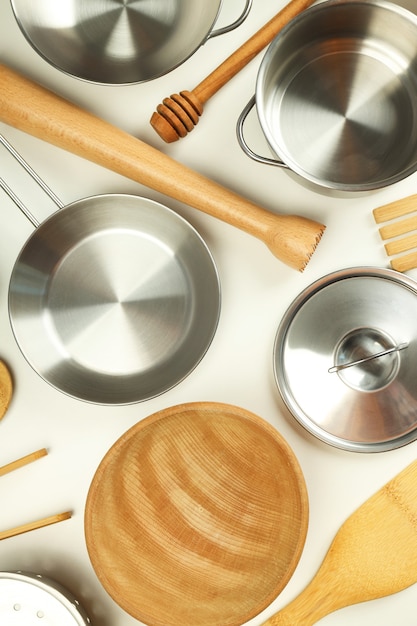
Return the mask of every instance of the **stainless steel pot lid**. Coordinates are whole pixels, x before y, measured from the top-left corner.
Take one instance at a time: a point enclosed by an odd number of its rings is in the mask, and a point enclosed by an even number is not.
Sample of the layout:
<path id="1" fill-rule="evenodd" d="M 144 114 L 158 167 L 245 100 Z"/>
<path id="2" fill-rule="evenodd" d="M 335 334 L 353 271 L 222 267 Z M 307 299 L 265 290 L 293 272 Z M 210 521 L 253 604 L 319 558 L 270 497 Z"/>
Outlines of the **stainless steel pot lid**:
<path id="1" fill-rule="evenodd" d="M 124 194 L 109 194 L 79 200 L 57 211 L 37 227 L 24 246 L 14 266 L 9 285 L 9 311 L 12 328 L 19 347 L 34 370 L 51 385 L 72 397 L 101 404 L 126 404 L 145 400 L 167 391 L 187 376 L 201 360 L 214 337 L 220 312 L 220 288 L 218 274 L 212 257 L 204 241 L 190 224 L 169 208 L 148 199 Z"/>
<path id="2" fill-rule="evenodd" d="M 85 626 L 92 623 L 77 600 L 66 590 L 62 586 L 48 578 L 36 574 L 17 571 L 19 572 L 0 572 L 0 623 L 5 626 L 38 626 L 42 624 L 49 626 Z"/>
<path id="3" fill-rule="evenodd" d="M 286 312 L 277 331 L 274 348 L 274 372 L 278 388 L 285 403 L 296 419 L 311 433 L 323 441 L 342 449 L 360 452 L 373 452 L 394 449 L 417 439 L 417 282 L 392 270 L 373 268 L 353 268 L 333 273 L 315 282 L 298 296 Z"/>

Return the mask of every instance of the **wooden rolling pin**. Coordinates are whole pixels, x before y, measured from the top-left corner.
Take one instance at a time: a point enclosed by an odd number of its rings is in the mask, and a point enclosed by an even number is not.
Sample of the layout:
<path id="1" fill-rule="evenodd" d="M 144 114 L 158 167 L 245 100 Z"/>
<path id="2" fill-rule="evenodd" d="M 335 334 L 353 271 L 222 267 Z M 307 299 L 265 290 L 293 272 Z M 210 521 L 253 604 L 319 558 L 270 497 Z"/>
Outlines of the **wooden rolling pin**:
<path id="1" fill-rule="evenodd" d="M 178 94 L 173 94 L 169 97 L 164 99 L 152 116 L 150 122 L 153 128 L 165 142 L 170 143 L 184 137 L 194 128 L 203 112 L 204 104 L 222 87 L 252 60 L 263 48 L 267 46 L 283 27 L 292 19 L 316 0 L 292 0 L 286 6 L 231 55 L 191 91 L 182 91 Z"/>
<path id="2" fill-rule="evenodd" d="M 0 64 L 0 120 L 14 127 L 109 169 L 226 222 L 258 238 L 268 246 L 275 256 L 288 265 L 300 271 L 305 268 L 325 229 L 323 225 L 307 218 L 287 215 L 277 215 L 262 208 L 178 162 L 156 149 L 15 72 Z"/>
<path id="3" fill-rule="evenodd" d="M 265 622 L 263 626 L 311 626 L 327 615 L 346 606 L 383 597 L 401 591 L 417 582 L 417 462 L 413 462 L 354 512 L 342 526 L 336 535 L 322 564 L 313 580 L 296 599 Z"/>

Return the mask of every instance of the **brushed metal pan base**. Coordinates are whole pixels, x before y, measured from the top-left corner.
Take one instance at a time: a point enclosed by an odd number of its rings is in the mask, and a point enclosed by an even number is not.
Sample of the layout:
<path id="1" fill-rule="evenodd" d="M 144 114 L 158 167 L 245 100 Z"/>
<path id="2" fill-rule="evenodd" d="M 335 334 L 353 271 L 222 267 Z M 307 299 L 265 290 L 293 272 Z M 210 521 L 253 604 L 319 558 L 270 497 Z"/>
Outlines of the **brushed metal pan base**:
<path id="1" fill-rule="evenodd" d="M 165 392 L 187 376 L 205 354 L 217 328 L 220 306 L 220 292 L 218 276 L 211 254 L 197 232 L 181 217 L 166 207 L 148 199 L 126 195 L 102 195 L 79 200 L 54 213 L 36 229 L 21 251 L 12 273 L 9 292 L 9 313 L 15 338 L 28 362 L 43 379 L 66 394 L 85 401 L 104 404 L 127 404 L 145 400 Z"/>
<path id="2" fill-rule="evenodd" d="M 399 6 L 380 0 L 332 0 L 308 9 L 295 18 L 276 38 L 265 55 L 258 75 L 256 99 L 260 123 L 273 153 L 288 167 L 306 181 L 328 189 L 365 192 L 392 184 L 415 172 L 417 168 L 417 75 L 415 62 L 417 51 L 417 16 Z"/>
<path id="3" fill-rule="evenodd" d="M 10 0 L 18 24 L 29 43 L 50 64 L 68 74 L 84 80 L 106 84 L 125 84 L 143 82 L 165 74 L 179 65 L 194 53 L 208 37 L 216 21 L 221 5 L 221 0 L 165 0 L 161 2 L 154 0 L 84 0 L 38 0 L 34 2 L 26 0 Z"/>

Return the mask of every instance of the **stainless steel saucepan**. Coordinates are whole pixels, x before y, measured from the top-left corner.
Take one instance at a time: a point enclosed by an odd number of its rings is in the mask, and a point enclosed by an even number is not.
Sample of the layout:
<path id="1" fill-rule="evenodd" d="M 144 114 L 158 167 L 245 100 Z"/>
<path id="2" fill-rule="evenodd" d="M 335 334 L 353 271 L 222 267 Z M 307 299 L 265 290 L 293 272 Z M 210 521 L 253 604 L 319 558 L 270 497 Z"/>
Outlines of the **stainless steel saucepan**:
<path id="1" fill-rule="evenodd" d="M 329 0 L 308 9 L 300 14 L 279 33 L 268 49 L 261 64 L 256 83 L 256 95 L 245 108 L 239 118 L 237 129 L 240 144 L 249 156 L 258 161 L 287 168 L 299 180 L 319 191 L 366 192 L 398 182 L 417 171 L 417 15 L 400 6 L 383 0 Z M 248 146 L 243 135 L 243 123 L 255 101 L 260 125 L 275 158 L 271 159 L 255 154 Z"/>
<path id="2" fill-rule="evenodd" d="M 25 37 L 39 55 L 55 67 L 78 78 L 97 83 L 119 84 L 136 83 L 152 79 L 167 73 L 185 61 L 209 38 L 234 29 L 244 21 L 250 10 L 253 0 L 246 0 L 241 16 L 228 26 L 213 30 L 222 5 L 222 0 L 147 0 L 143 2 L 135 0 L 64 0 L 57 2 L 53 0 L 10 0 L 17 21 Z"/>
<path id="3" fill-rule="evenodd" d="M 204 241 L 188 222 L 163 205 L 138 196 L 119 194 L 100 195 L 79 200 L 65 206 L 3 136 L 0 141 L 60 208 L 40 224 L 1 178 L 0 185 L 32 222 L 36 228 L 25 244 L 17 259 L 11 275 L 9 290 L 9 312 L 12 329 L 22 353 L 36 372 L 55 388 L 75 398 L 101 404 L 126 404 L 145 400 L 163 393 L 178 383 L 192 371 L 208 349 L 217 327 L 220 308 L 220 291 L 218 274 L 212 257 Z"/>

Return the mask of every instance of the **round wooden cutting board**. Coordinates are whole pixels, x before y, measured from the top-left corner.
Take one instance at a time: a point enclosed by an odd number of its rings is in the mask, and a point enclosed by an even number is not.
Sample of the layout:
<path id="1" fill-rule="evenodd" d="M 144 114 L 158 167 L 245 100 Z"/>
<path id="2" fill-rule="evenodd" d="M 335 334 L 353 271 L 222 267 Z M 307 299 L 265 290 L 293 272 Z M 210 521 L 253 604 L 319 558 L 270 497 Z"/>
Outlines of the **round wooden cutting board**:
<path id="1" fill-rule="evenodd" d="M 11 375 L 9 370 L 3 361 L 0 360 L 0 420 L 4 416 L 9 406 L 11 399 L 13 391 L 13 384 Z"/>
<path id="2" fill-rule="evenodd" d="M 110 449 L 97 469 L 88 493 L 85 515 L 85 532 L 88 551 L 97 576 L 114 601 L 135 618 L 151 626 L 238 626 L 252 618 L 269 605 L 288 582 L 300 558 L 306 537 L 308 522 L 308 497 L 302 472 L 290 447 L 272 426 L 254 414 L 234 406 L 215 403 L 189 403 L 162 410 L 141 421 L 125 433 Z"/>

